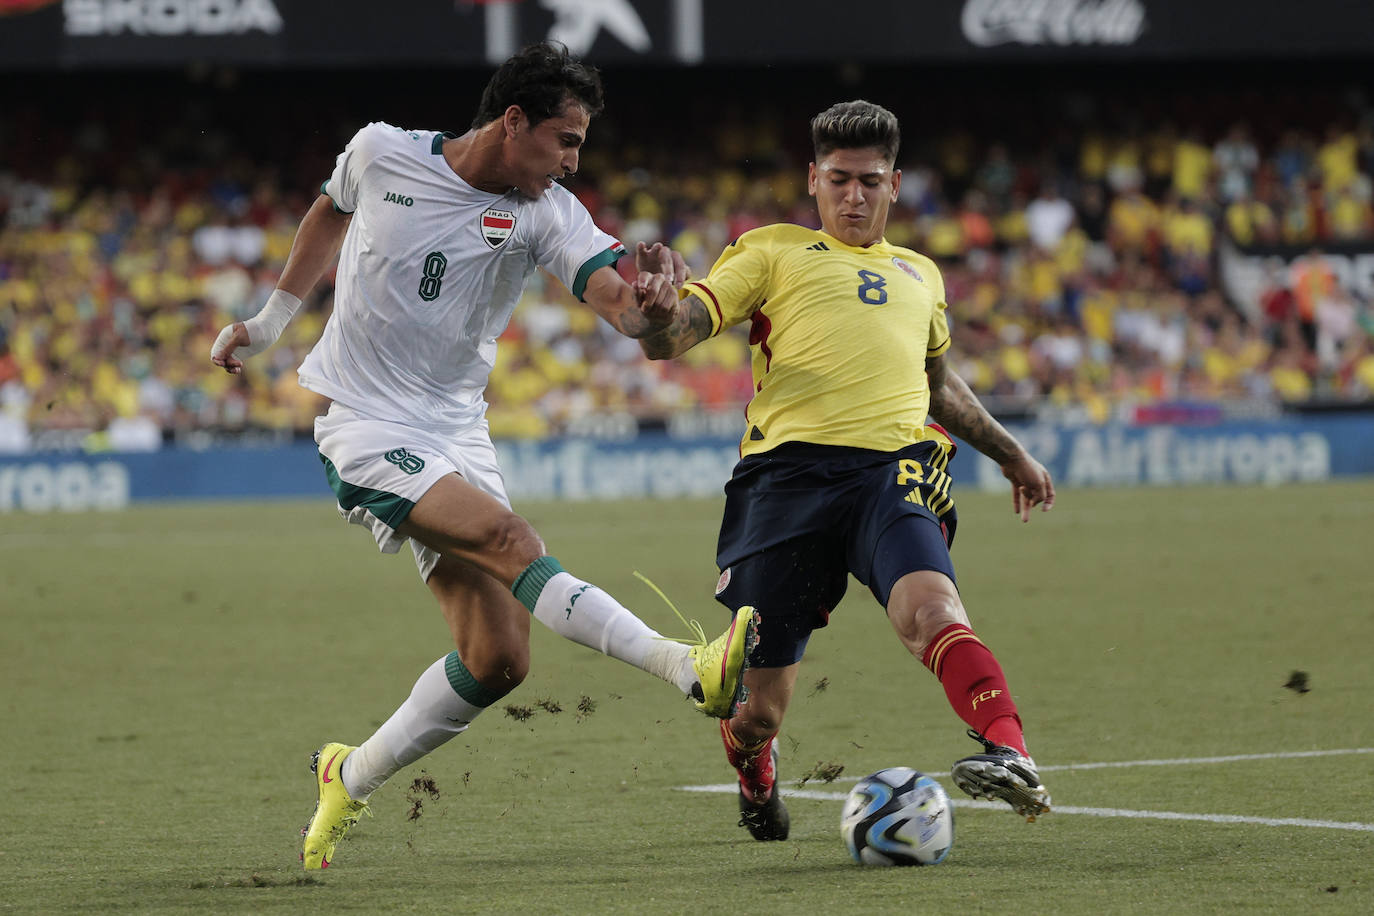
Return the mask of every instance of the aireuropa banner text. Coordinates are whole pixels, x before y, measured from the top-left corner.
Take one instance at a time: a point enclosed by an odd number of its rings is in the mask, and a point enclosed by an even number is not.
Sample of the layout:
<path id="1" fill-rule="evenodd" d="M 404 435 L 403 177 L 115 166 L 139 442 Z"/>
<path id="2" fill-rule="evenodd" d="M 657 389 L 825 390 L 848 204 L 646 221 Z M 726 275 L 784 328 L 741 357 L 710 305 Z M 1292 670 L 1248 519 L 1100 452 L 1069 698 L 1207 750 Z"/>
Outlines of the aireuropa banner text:
<path id="1" fill-rule="evenodd" d="M 1269 422 L 1231 422 L 1210 426 L 1087 426 L 1079 428 L 1033 425 L 1012 429 L 1052 472 L 1060 488 L 1240 484 L 1276 485 L 1321 481 L 1336 477 L 1374 474 L 1374 414 L 1347 414 Z M 140 501 L 330 497 L 324 472 L 312 444 L 266 448 L 172 449 L 146 454 L 73 455 L 54 453 L 0 456 L 0 513 L 105 510 L 118 509 Z M 514 501 L 718 497 L 738 458 L 738 441 L 724 436 L 679 440 L 657 433 L 617 442 L 571 439 L 497 444 L 509 492 Z M 957 487 L 999 490 L 1007 486 L 995 464 L 964 445 L 951 466 Z"/>

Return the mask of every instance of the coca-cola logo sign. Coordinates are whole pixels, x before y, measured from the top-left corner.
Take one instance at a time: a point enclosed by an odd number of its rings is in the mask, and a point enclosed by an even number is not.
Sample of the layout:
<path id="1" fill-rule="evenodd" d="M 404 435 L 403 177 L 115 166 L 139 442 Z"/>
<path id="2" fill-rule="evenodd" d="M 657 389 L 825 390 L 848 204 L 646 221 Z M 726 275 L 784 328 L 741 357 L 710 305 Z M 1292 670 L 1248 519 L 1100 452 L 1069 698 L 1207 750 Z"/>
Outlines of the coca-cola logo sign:
<path id="1" fill-rule="evenodd" d="M 961 20 L 964 35 L 974 45 L 987 47 L 1010 43 L 1030 45 L 1130 45 L 1139 38 L 1146 26 L 1145 9 L 1140 0 L 965 0 Z"/>

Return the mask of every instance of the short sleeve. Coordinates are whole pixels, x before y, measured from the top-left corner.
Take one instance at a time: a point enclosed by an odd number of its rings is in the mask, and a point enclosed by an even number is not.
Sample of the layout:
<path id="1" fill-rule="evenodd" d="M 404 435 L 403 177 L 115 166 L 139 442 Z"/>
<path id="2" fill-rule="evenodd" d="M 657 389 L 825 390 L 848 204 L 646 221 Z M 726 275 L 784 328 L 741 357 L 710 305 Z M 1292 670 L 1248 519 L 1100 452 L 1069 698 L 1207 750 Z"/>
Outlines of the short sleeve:
<path id="1" fill-rule="evenodd" d="M 764 239 L 754 230 L 743 235 L 727 246 L 704 280 L 686 283 L 683 290 L 694 294 L 706 304 L 713 324 L 712 337 L 724 329 L 749 319 L 763 302 L 770 282 L 772 265 Z"/>
<path id="2" fill-rule="evenodd" d="M 336 159 L 335 167 L 329 179 L 321 185 L 321 192 L 328 195 L 334 203 L 335 209 L 342 213 L 353 213 L 357 208 L 362 172 L 375 154 L 375 144 L 372 140 L 373 134 L 381 125 L 372 123 L 359 130 Z"/>
<path id="3" fill-rule="evenodd" d="M 951 336 L 947 316 L 947 305 L 945 288 L 942 275 L 935 264 L 927 259 L 936 298 L 932 311 L 928 338 L 927 357 L 936 357 L 946 352 L 951 346 Z"/>
<path id="4" fill-rule="evenodd" d="M 600 267 L 614 265 L 626 252 L 620 241 L 597 227 L 588 211 L 572 193 L 556 186 L 541 198 L 540 225 L 536 231 L 534 250 L 536 263 L 554 275 L 577 299 L 582 300 L 589 278 Z"/>

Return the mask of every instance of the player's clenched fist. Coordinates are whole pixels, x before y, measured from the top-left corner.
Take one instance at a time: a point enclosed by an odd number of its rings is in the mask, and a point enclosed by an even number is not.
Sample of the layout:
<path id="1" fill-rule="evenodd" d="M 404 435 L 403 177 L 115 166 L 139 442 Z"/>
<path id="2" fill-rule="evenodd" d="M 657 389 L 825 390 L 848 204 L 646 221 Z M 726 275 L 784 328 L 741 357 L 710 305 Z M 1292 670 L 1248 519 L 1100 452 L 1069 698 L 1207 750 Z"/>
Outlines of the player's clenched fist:
<path id="1" fill-rule="evenodd" d="M 249 334 L 243 322 L 235 322 L 221 329 L 211 348 L 211 362 L 232 374 L 242 373 L 243 362 L 234 356 L 235 350 L 250 346 Z"/>
<path id="2" fill-rule="evenodd" d="M 275 343 L 301 304 L 300 298 L 280 288 L 273 292 L 260 312 L 245 322 L 234 322 L 221 330 L 211 348 L 211 362 L 232 374 L 240 374 L 243 368 L 243 359 L 260 353 Z"/>
<path id="3" fill-rule="evenodd" d="M 691 275 L 682 255 L 664 243 L 654 243 L 651 247 L 639 241 L 636 245 L 635 258 L 636 270 L 641 273 L 656 273 L 670 277 L 674 287 L 681 287 Z"/>
<path id="4" fill-rule="evenodd" d="M 640 312 L 646 320 L 651 331 L 665 327 L 675 318 L 678 307 L 678 293 L 669 274 L 641 272 L 634 285 L 635 292 Z"/>

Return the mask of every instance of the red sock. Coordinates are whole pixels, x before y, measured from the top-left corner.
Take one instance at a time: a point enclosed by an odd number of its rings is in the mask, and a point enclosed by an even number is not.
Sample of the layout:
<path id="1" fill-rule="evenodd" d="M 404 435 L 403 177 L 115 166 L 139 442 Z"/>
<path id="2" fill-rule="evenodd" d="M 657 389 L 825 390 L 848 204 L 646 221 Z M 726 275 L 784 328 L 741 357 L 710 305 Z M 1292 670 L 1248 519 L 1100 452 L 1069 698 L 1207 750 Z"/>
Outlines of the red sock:
<path id="1" fill-rule="evenodd" d="M 757 805 L 768 800 L 775 782 L 775 774 L 771 752 L 772 744 L 776 736 L 771 736 L 761 742 L 746 744 L 737 737 L 730 728 L 728 721 L 721 721 L 720 728 L 727 759 L 738 772 L 741 788 L 747 797 Z"/>
<path id="2" fill-rule="evenodd" d="M 1020 720 L 1002 669 L 991 652 L 970 629 L 960 624 L 953 624 L 940 631 L 923 652 L 922 661 L 939 679 L 955 712 L 974 729 L 995 743 L 1009 746 L 1025 754 L 1026 749 Z"/>

